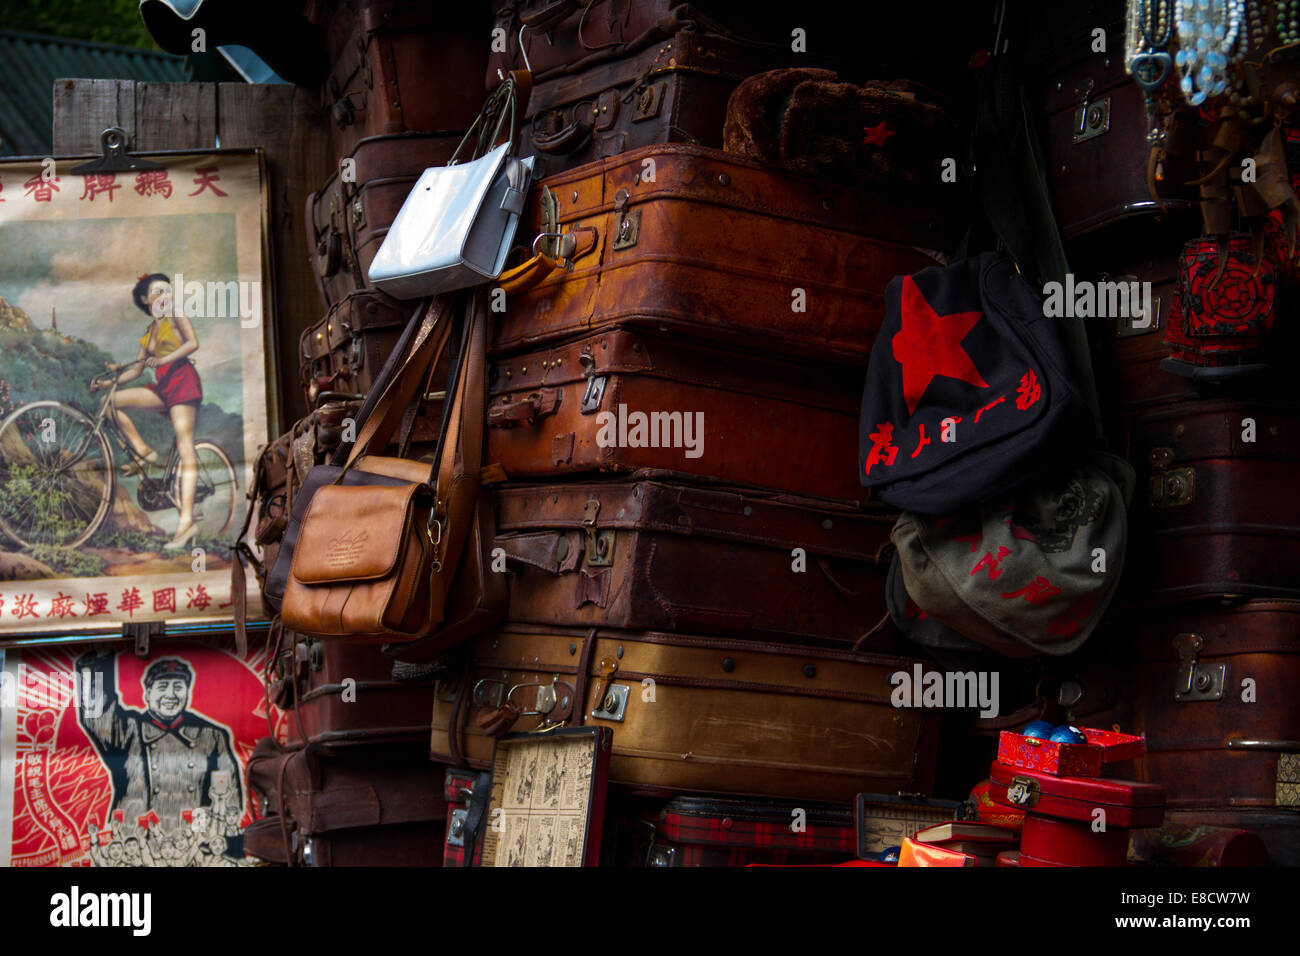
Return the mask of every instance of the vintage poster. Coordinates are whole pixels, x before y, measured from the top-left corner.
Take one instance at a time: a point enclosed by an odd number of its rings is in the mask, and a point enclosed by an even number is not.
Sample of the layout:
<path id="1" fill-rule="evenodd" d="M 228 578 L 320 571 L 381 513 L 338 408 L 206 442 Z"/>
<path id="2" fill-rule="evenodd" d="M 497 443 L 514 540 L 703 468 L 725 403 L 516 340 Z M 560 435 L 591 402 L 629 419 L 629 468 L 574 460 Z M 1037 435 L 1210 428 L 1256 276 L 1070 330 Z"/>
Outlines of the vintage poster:
<path id="1" fill-rule="evenodd" d="M 263 645 L 241 660 L 230 637 L 200 641 L 159 641 L 143 659 L 121 644 L 71 644 L 6 651 L 0 689 L 0 866 L 251 866 L 242 849 L 242 829 L 255 819 L 244 768 L 258 738 L 272 734 L 281 738 L 285 715 L 267 704 L 260 675 L 266 651 Z"/>
<path id="2" fill-rule="evenodd" d="M 262 155 L 256 151 L 219 151 L 202 154 L 154 154 L 154 170 L 73 174 L 85 159 L 0 162 L 0 633 L 117 628 L 123 623 L 182 618 L 218 620 L 231 618 L 230 564 L 257 449 L 267 441 L 273 356 L 268 355 L 265 235 L 267 208 Z M 247 595 L 254 613 L 259 607 L 256 587 Z"/>

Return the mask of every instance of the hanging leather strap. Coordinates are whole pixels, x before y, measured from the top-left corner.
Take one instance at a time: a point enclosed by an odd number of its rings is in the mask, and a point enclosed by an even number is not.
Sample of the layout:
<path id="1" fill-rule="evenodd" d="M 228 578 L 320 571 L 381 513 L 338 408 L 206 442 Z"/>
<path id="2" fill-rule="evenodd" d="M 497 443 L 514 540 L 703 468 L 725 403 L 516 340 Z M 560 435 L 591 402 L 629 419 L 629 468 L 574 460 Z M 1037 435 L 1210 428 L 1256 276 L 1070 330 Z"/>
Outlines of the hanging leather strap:
<path id="1" fill-rule="evenodd" d="M 463 857 L 461 866 L 468 867 L 473 865 L 473 858 L 484 822 L 491 792 L 491 773 L 486 771 L 477 774 L 471 792 L 471 798 L 463 826 Z"/>

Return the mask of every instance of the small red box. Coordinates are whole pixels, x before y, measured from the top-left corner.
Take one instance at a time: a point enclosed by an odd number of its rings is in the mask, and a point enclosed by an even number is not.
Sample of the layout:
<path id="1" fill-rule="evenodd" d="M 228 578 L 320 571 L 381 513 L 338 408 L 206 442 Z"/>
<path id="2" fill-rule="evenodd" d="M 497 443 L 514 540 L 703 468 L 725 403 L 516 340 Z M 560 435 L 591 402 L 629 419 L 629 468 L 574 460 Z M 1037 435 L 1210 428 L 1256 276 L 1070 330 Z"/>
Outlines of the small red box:
<path id="1" fill-rule="evenodd" d="M 1009 766 L 1062 776 L 1100 777 L 1103 764 L 1142 756 L 1146 753 L 1144 737 L 1091 728 L 1079 728 L 1088 742 L 1083 744 L 1060 743 L 1029 737 L 1010 731 L 1001 731 L 997 761 Z"/>
<path id="2" fill-rule="evenodd" d="M 1085 777 L 1067 777 L 995 763 L 991 769 L 990 796 L 999 804 L 1024 808 L 1026 815 L 1019 850 L 1019 866 L 1124 866 L 1127 853 L 1129 830 L 1161 826 L 1166 798 L 1164 788 L 1150 783 Z M 1097 819 L 1104 819 L 1104 829 L 1092 828 Z"/>

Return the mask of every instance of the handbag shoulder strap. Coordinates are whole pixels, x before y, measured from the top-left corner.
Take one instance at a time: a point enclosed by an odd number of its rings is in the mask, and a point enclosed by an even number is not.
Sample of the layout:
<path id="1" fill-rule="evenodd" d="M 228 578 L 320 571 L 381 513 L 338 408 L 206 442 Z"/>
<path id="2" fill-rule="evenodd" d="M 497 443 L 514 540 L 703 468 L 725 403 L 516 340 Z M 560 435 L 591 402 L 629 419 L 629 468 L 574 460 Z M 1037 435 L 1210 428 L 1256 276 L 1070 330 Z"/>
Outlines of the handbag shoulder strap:
<path id="1" fill-rule="evenodd" d="M 428 369 L 445 349 L 452 322 L 454 303 L 449 299 L 439 299 L 427 312 L 408 355 L 381 393 L 363 423 L 345 463 L 345 469 L 350 468 L 372 446 L 379 450 L 386 446 L 399 426 L 407 406 L 416 398 L 426 382 Z"/>

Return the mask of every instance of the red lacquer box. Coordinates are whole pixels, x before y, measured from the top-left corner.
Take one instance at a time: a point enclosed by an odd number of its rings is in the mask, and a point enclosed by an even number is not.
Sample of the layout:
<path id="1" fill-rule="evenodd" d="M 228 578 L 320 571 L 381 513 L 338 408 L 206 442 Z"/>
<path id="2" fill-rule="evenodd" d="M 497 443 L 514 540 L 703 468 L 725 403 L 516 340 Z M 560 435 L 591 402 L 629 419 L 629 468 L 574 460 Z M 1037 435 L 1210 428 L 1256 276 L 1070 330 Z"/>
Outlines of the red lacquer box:
<path id="1" fill-rule="evenodd" d="M 1059 743 L 1025 736 L 1011 731 L 1001 731 L 997 761 L 1010 766 L 1063 776 L 1100 777 L 1103 764 L 1139 757 L 1145 755 L 1145 742 L 1143 737 L 1092 728 L 1079 728 L 1087 740 L 1084 744 Z"/>
<path id="2" fill-rule="evenodd" d="M 1018 866 L 1124 866 L 1126 860 L 1130 829 L 1157 827 L 1163 822 L 1165 799 L 1164 787 L 1142 782 L 1086 777 L 1068 777 L 996 763 L 991 768 L 990 794 L 996 803 L 1026 810 L 1019 851 Z M 1097 823 L 1104 823 L 1104 829 L 1096 829 Z"/>

